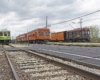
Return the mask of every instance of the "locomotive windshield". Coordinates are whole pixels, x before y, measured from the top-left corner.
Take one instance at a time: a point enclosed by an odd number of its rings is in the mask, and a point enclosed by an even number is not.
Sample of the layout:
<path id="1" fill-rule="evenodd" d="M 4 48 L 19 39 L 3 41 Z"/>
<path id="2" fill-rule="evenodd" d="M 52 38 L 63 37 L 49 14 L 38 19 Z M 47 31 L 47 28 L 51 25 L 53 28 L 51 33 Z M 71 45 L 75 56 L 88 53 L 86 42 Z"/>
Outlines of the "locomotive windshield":
<path id="1" fill-rule="evenodd" d="M 49 32 L 47 32 L 46 35 L 49 36 Z"/>
<path id="2" fill-rule="evenodd" d="M 8 32 L 8 36 L 10 36 L 10 32 Z"/>
<path id="3" fill-rule="evenodd" d="M 0 32 L 0 36 L 3 36 L 2 32 Z"/>
<path id="4" fill-rule="evenodd" d="M 4 36 L 7 36 L 7 34 L 8 33 L 4 32 Z"/>
<path id="5" fill-rule="evenodd" d="M 41 37 L 43 34 L 42 32 L 39 33 Z"/>

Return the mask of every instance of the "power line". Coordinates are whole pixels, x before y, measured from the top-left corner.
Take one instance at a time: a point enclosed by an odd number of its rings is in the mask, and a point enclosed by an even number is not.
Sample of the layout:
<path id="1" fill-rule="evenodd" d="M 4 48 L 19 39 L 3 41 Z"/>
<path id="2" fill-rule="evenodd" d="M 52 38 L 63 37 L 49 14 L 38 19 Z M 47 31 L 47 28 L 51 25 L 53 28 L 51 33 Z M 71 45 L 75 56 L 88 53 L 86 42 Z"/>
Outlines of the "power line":
<path id="1" fill-rule="evenodd" d="M 69 25 L 74 29 L 74 28 L 70 23 Z"/>
<path id="2" fill-rule="evenodd" d="M 100 19 L 100 18 L 96 18 L 94 19 L 84 20 L 83 22 L 91 21 Z"/>
<path id="3" fill-rule="evenodd" d="M 79 1 L 78 1 L 70 5 L 66 8 L 62 10 L 58 11 L 59 12 L 60 12 L 66 9 L 66 10 L 73 6 L 74 5 L 80 2 L 84 1 L 85 0 L 81 0 Z M 57 12 L 56 11 L 56 13 L 57 13 Z"/>
<path id="4" fill-rule="evenodd" d="M 92 12 L 81 16 L 79 17 L 73 18 L 66 21 L 61 22 L 49 25 L 49 26 L 54 25 L 60 24 L 71 21 L 79 18 L 87 16 L 95 13 L 100 12 L 100 10 L 99 10 Z"/>
<path id="5" fill-rule="evenodd" d="M 91 19 L 82 21 L 83 22 L 91 21 L 100 19 L 100 18 L 93 18 L 95 19 Z M 72 23 L 74 23 L 73 21 Z M 79 21 L 78 23 L 80 23 Z"/>
<path id="6" fill-rule="evenodd" d="M 70 5 L 66 8 L 58 11 L 57 12 L 53 12 L 53 13 L 57 13 L 63 11 L 63 10 L 67 10 L 68 9 L 74 5 L 83 1 L 84 1 L 86 0 L 81 0 L 79 1 L 78 1 Z"/>

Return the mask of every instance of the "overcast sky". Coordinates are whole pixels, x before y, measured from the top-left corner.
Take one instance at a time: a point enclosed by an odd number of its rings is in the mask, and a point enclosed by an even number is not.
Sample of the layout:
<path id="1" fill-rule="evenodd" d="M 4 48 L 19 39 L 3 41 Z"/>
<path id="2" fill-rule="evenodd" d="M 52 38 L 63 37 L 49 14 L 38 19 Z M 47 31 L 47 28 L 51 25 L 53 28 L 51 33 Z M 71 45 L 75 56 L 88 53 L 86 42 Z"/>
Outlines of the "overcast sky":
<path id="1" fill-rule="evenodd" d="M 96 11 L 100 9 L 100 0 L 0 0 L 0 30 L 5 29 L 7 29 L 11 31 L 11 35 L 15 37 L 16 36 L 20 34 L 26 33 L 28 31 L 35 30 L 33 29 L 45 27 L 46 21 L 46 16 L 48 16 L 48 25 L 49 25 L 65 21 L 90 13 Z M 81 20 L 79 19 L 77 19 L 75 20 L 61 24 L 55 25 L 50 26 L 49 28 L 51 31 L 52 32 L 56 32 L 61 31 L 70 30 L 74 28 L 79 28 L 80 26 L 78 22 Z M 96 18 L 100 18 L 100 12 L 98 12 L 96 13 L 82 18 L 83 21 L 87 20 L 91 20 L 91 21 L 89 21 L 83 22 L 82 27 L 84 27 L 94 25 L 100 26 L 100 19 L 98 19 Z M 95 19 L 97 20 L 92 20 L 90 19 Z M 75 22 L 74 24 L 72 23 Z"/>

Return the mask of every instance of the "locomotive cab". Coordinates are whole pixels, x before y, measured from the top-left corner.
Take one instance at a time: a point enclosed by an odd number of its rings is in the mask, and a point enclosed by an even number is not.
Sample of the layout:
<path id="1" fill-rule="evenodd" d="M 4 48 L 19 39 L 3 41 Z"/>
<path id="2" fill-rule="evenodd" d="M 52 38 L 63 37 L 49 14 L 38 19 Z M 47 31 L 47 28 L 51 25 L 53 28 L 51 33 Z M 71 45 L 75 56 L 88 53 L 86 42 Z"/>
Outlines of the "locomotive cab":
<path id="1" fill-rule="evenodd" d="M 11 42 L 10 31 L 6 30 L 2 30 L 1 32 L 0 30 L 0 43 L 3 44 L 9 44 L 10 40 Z"/>

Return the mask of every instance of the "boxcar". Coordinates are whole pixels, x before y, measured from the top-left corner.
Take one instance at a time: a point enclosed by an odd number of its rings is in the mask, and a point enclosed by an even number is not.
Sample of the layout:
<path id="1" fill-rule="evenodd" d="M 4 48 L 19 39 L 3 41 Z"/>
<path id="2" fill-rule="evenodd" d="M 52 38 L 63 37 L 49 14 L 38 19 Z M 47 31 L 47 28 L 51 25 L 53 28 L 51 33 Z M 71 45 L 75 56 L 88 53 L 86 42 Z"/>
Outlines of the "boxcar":
<path id="1" fill-rule="evenodd" d="M 65 35 L 66 37 L 65 36 L 65 41 L 79 42 L 86 42 L 90 41 L 90 33 L 89 28 L 81 28 L 83 29 L 79 28 L 77 29 L 66 31 Z"/>
<path id="2" fill-rule="evenodd" d="M 64 32 L 58 32 L 56 33 L 51 33 L 51 41 L 64 41 Z"/>

